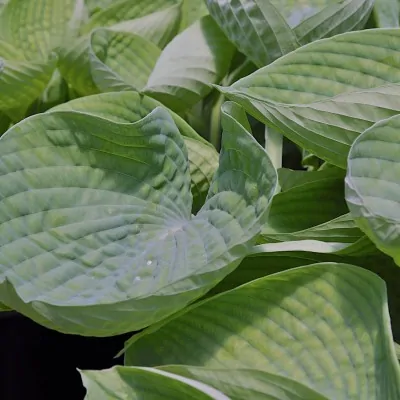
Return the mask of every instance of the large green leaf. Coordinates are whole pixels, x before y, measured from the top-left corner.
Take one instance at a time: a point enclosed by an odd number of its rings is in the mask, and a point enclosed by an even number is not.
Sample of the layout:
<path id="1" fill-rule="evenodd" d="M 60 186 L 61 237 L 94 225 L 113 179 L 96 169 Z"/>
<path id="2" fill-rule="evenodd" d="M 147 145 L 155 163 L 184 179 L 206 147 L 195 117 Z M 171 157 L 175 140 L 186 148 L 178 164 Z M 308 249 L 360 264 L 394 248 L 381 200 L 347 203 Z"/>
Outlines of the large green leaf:
<path id="1" fill-rule="evenodd" d="M 140 36 L 129 32 L 123 32 L 100 28 L 74 42 L 74 46 L 61 50 L 60 71 L 69 84 L 81 95 L 87 95 L 110 91 L 127 90 L 139 90 L 144 87 L 156 63 L 161 51 L 155 44 Z"/>
<path id="2" fill-rule="evenodd" d="M 227 36 L 236 46 L 239 50 L 243 53 L 255 64 L 259 67 L 266 65 L 283 55 L 297 48 L 298 46 L 296 35 L 287 24 L 284 18 L 269 0 L 207 0 L 208 9 L 210 13 Z"/>
<path id="3" fill-rule="evenodd" d="M 84 4 L 83 0 L 9 0 L 7 4 L 3 9 L 0 15 L 0 38 L 9 43 L 22 52 L 28 60 L 47 60 L 50 52 L 55 49 L 64 44 L 66 39 L 71 40 L 77 33 L 81 23 L 84 12 Z"/>
<path id="4" fill-rule="evenodd" d="M 88 33 L 95 28 L 110 26 L 122 21 L 129 20 L 142 17 L 149 14 L 162 10 L 175 5 L 180 2 L 177 0 L 153 0 L 150 2 L 146 0 L 119 0 L 115 1 L 109 2 L 100 11 L 94 14 L 82 30 L 83 33 Z"/>
<path id="5" fill-rule="evenodd" d="M 191 215 L 192 200 L 187 152 L 183 139 L 168 111 L 160 107 L 135 123 L 120 123 L 84 113 L 60 111 L 33 116 L 14 126 L 0 140 L 0 185 L 1 189 L 0 220 L 5 233 L 0 238 L 0 302 L 46 326 L 65 332 L 94 336 L 106 336 L 141 329 L 175 312 L 205 293 L 234 269 L 250 250 L 265 221 L 270 200 L 274 192 L 277 178 L 266 152 L 241 126 L 230 121 L 226 124 L 219 166 L 211 185 L 207 201 L 196 216 Z"/>
<path id="6" fill-rule="evenodd" d="M 83 383 L 87 390 L 87 394 L 84 400 L 124 400 L 129 399 L 166 400 L 229 400 L 229 398 L 217 390 L 201 382 L 162 370 L 151 368 L 127 367 L 117 366 L 110 369 L 101 371 L 80 371 L 82 377 Z"/>
<path id="7" fill-rule="evenodd" d="M 136 365 L 184 364 L 203 367 L 236 369 L 247 368 L 256 369 L 295 380 L 331 399 L 383 399 L 394 400 L 400 397 L 400 372 L 390 331 L 390 320 L 387 307 L 386 289 L 383 281 L 370 271 L 350 265 L 330 263 L 322 263 L 293 269 L 259 279 L 194 305 L 175 316 L 133 337 L 126 355 L 126 363 Z"/>
<path id="8" fill-rule="evenodd" d="M 161 104 L 155 100 L 136 92 L 128 91 L 127 92 L 107 93 L 80 98 L 58 106 L 53 110 L 66 110 L 82 112 L 101 117 L 117 122 L 130 123 L 138 121 L 149 113 Z M 191 180 L 191 187 L 193 198 L 193 212 L 197 212 L 204 203 L 213 176 L 218 166 L 218 154 L 214 148 L 191 128 L 185 121 L 172 111 L 170 113 L 180 132 L 184 137 L 185 144 L 188 150 Z"/>
<path id="9" fill-rule="evenodd" d="M 345 167 L 350 146 L 359 134 L 376 122 L 400 112 L 399 91 L 397 84 L 400 80 L 400 29 L 377 29 L 348 33 L 311 43 L 279 59 L 273 63 L 236 82 L 232 86 L 219 89 L 230 99 L 239 103 L 251 114 L 315 155 L 337 166 Z"/>
<path id="10" fill-rule="evenodd" d="M 190 108 L 213 90 L 211 84 L 219 83 L 228 71 L 234 52 L 233 46 L 210 16 L 205 16 L 193 24 L 177 36 L 166 46 L 156 64 L 143 91 L 152 97 L 160 101 L 168 107 L 175 111 L 180 111 Z"/>
<path id="11" fill-rule="evenodd" d="M 377 123 L 360 135 L 353 145 L 350 152 L 346 180 L 346 200 L 352 214 L 359 226 L 371 239 L 379 249 L 393 257 L 396 263 L 400 266 L 400 215 L 399 211 L 400 193 L 400 133 L 400 116 L 396 116 Z"/>

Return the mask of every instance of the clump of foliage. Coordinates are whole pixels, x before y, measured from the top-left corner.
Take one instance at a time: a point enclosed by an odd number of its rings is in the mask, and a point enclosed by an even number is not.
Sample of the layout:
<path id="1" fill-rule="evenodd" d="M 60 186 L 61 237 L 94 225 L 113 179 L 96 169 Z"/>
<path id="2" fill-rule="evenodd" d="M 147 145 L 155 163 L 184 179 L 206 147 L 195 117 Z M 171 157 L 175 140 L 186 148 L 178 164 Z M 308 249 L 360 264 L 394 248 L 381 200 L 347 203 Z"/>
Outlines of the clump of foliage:
<path id="1" fill-rule="evenodd" d="M 400 338 L 398 290 L 400 279 L 400 40 L 398 0 L 287 1 L 269 0 L 115 0 L 2 0 L 0 7 L 0 174 L 0 311 L 15 310 L 43 325 L 62 332 L 90 336 L 108 336 L 143 330 L 125 344 L 125 365 L 102 371 L 81 371 L 88 399 L 285 399 L 296 400 L 359 399 L 396 400 L 400 398 L 400 372 L 393 335 Z M 303 157 L 301 170 L 282 168 L 282 157 L 289 143 Z"/>

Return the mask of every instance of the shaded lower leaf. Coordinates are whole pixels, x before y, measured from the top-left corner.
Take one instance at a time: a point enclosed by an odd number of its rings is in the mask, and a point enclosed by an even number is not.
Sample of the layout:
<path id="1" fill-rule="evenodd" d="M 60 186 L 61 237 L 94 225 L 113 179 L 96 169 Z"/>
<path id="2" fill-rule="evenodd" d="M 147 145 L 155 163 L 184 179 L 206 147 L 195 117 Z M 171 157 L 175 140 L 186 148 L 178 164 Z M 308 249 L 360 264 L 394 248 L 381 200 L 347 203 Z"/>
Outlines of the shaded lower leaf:
<path id="1" fill-rule="evenodd" d="M 201 302 L 137 335 L 129 341 L 125 361 L 129 365 L 143 365 L 184 364 L 209 368 L 227 368 L 232 369 L 251 368 L 293 379 L 331 399 L 397 399 L 400 394 L 400 372 L 391 335 L 385 285 L 383 281 L 370 271 L 346 264 L 324 263 L 298 268 L 267 276 Z"/>

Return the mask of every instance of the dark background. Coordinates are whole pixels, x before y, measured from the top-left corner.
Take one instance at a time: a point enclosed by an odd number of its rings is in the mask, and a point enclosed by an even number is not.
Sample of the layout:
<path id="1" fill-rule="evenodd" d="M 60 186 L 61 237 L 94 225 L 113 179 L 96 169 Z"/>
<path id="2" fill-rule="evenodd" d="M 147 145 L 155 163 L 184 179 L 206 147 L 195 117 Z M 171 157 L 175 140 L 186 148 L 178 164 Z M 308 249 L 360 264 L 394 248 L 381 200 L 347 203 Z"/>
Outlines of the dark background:
<path id="1" fill-rule="evenodd" d="M 62 334 L 58 332 L 49 330 L 14 312 L 1 312 L 0 317 L 0 333 L 1 337 L 0 348 L 0 400 L 7 400 L 65 400 L 82 400 L 85 395 L 80 376 L 76 369 L 104 369 L 116 364 L 122 364 L 124 359 L 114 359 L 115 355 L 123 348 L 124 342 L 132 335 L 130 334 L 108 338 L 92 338 Z"/>

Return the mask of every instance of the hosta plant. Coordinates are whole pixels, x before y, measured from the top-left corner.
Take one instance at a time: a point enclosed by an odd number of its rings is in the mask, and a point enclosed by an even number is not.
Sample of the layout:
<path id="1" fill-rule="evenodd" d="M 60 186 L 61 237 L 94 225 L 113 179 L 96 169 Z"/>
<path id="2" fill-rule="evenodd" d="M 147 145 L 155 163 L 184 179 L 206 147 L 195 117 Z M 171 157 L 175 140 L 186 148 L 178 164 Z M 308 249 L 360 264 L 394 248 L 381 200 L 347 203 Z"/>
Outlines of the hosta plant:
<path id="1" fill-rule="evenodd" d="M 398 26 L 398 3 L 394 0 L 296 1 L 243 0 L 71 1 L 47 0 L 10 0 L 0 3 L 0 175 L 0 309 L 16 311 L 49 328 L 74 335 L 107 336 L 136 331 L 123 350 L 126 365 L 100 371 L 80 371 L 88 399 L 163 399 L 396 400 L 400 398 L 400 371 L 395 340 L 400 339 L 400 303 L 397 296 L 400 279 L 400 33 Z M 285 167 L 287 154 L 302 159 L 296 170 Z"/>

